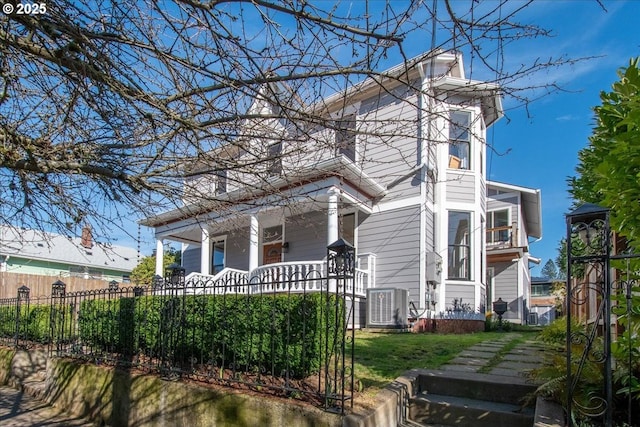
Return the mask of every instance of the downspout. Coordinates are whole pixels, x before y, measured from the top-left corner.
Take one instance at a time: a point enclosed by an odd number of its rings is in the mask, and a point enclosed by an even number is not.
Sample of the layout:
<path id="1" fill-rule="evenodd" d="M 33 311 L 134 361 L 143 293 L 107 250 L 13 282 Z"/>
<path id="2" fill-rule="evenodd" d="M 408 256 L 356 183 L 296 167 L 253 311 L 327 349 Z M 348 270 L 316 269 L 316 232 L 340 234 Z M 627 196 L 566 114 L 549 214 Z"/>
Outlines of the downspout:
<path id="1" fill-rule="evenodd" d="M 423 110 L 424 102 L 424 92 L 425 72 L 423 62 L 418 62 L 416 67 L 420 76 L 420 89 L 418 99 L 418 108 L 417 147 L 418 151 L 417 156 L 417 168 L 420 172 L 420 207 L 419 216 L 420 220 L 419 225 L 419 291 L 418 300 L 420 309 L 427 307 L 426 293 L 428 292 L 428 287 L 426 269 L 426 212 L 427 198 L 425 150 L 423 127 L 425 126 Z M 429 131 L 427 128 L 427 137 L 429 137 Z"/>

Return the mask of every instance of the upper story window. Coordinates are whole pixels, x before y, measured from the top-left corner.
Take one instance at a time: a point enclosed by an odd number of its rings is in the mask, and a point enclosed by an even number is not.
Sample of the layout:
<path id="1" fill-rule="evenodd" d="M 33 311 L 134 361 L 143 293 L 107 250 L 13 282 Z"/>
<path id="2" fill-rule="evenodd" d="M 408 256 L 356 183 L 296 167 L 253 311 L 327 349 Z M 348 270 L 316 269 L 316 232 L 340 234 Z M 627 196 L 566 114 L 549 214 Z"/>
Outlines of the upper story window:
<path id="1" fill-rule="evenodd" d="M 282 171 L 282 158 L 281 154 L 282 144 L 279 142 L 269 146 L 268 151 L 267 170 L 268 176 L 279 176 Z"/>
<path id="2" fill-rule="evenodd" d="M 227 171 L 225 170 L 219 170 L 215 172 L 216 176 L 216 194 L 220 194 L 228 192 L 227 191 Z"/>
<path id="3" fill-rule="evenodd" d="M 335 125 L 336 129 L 335 133 L 336 155 L 343 155 L 355 162 L 356 142 L 356 118 L 354 114 L 335 121 Z"/>
<path id="4" fill-rule="evenodd" d="M 471 122 L 471 112 L 457 110 L 450 112 L 449 135 L 449 168 L 458 169 L 470 169 L 470 150 L 471 134 L 470 130 Z"/>
<path id="5" fill-rule="evenodd" d="M 531 287 L 531 296 L 551 296 L 552 294 L 552 284 L 550 283 L 542 283 L 538 284 L 532 284 Z"/>
<path id="6" fill-rule="evenodd" d="M 487 212 L 487 223 L 486 240 L 487 244 L 493 244 L 509 242 L 510 240 L 510 236 L 511 228 L 509 224 L 509 210 L 507 209 Z"/>
<path id="7" fill-rule="evenodd" d="M 470 239 L 471 227 L 470 222 L 471 216 L 470 212 L 448 211 L 448 279 L 471 280 L 471 244 Z"/>

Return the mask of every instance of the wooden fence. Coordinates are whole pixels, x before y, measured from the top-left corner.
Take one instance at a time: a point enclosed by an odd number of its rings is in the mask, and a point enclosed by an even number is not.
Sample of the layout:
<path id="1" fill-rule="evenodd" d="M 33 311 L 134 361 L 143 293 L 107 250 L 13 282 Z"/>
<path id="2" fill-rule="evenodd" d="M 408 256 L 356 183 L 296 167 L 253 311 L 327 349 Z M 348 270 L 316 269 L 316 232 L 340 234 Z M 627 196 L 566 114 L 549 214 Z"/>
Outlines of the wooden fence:
<path id="1" fill-rule="evenodd" d="M 108 287 L 108 281 L 97 279 L 86 279 L 81 277 L 69 276 L 48 276 L 7 272 L 0 272 L 0 298 L 12 298 L 17 297 L 17 289 L 25 284 L 30 290 L 31 297 L 50 296 L 52 285 L 55 281 L 60 280 L 66 284 L 66 292 L 72 292 L 86 290 L 104 289 Z"/>

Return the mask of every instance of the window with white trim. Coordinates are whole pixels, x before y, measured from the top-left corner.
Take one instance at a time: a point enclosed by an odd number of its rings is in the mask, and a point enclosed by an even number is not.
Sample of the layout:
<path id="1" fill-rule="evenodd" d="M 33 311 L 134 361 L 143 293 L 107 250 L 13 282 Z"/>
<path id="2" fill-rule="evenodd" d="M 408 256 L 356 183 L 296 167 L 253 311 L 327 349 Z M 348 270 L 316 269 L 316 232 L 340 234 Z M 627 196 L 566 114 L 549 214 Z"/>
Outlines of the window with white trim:
<path id="1" fill-rule="evenodd" d="M 448 279 L 471 280 L 471 250 L 470 243 L 471 223 L 470 225 L 471 216 L 471 212 L 452 211 L 448 211 Z"/>
<path id="2" fill-rule="evenodd" d="M 226 260 L 225 259 L 225 239 L 218 239 L 220 240 L 215 240 L 212 244 L 211 263 L 212 261 L 211 270 L 211 274 L 215 275 L 216 274 L 222 271 L 225 267 Z"/>
<path id="3" fill-rule="evenodd" d="M 450 112 L 449 131 L 449 168 L 458 169 L 470 169 L 471 117 L 471 113 L 467 111 L 457 110 Z"/>

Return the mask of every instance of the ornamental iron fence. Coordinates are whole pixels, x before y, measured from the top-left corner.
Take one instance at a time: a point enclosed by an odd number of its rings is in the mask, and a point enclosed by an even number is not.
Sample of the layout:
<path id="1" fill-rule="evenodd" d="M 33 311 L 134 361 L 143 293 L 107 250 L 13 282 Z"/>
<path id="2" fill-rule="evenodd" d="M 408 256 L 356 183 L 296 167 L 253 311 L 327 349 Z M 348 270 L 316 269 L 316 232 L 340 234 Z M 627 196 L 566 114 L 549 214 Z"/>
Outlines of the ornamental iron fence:
<path id="1" fill-rule="evenodd" d="M 346 406 L 353 404 L 354 377 L 353 366 L 355 311 L 358 301 L 355 292 L 355 249 L 344 241 L 339 240 L 327 248 L 327 265 L 323 275 L 316 271 L 271 277 L 227 275 L 214 281 L 199 275 L 186 280 L 184 269 L 176 265 L 169 266 L 163 279 L 156 277 L 150 286 L 121 287 L 112 282 L 107 289 L 67 292 L 63 281 L 53 282 L 51 296 L 32 297 L 27 286 L 19 288 L 17 298 L 0 299 L 0 344 L 20 348 L 47 346 L 51 355 L 153 373 L 172 379 L 182 378 L 228 386 L 240 386 L 260 392 L 306 400 L 333 412 L 344 413 Z M 307 289 L 319 288 L 320 292 Z"/>

